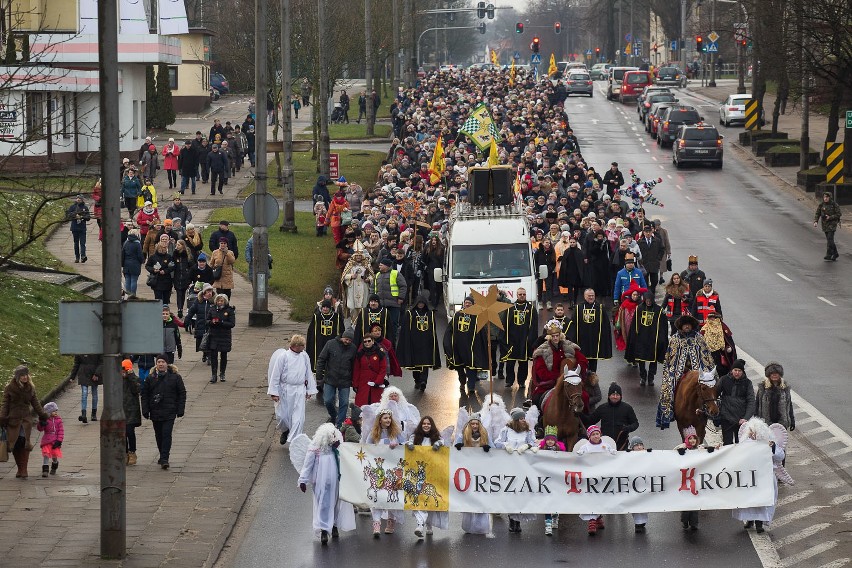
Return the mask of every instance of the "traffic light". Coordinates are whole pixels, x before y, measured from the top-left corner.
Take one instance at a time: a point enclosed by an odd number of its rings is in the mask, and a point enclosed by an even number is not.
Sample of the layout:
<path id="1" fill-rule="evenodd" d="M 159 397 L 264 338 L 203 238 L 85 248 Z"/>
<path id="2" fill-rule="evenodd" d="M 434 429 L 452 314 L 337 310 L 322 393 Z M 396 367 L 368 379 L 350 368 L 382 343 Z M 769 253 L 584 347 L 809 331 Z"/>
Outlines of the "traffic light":
<path id="1" fill-rule="evenodd" d="M 535 36 L 532 41 L 531 45 L 531 49 L 533 53 L 539 53 L 540 47 L 540 38 L 537 36 Z"/>
<path id="2" fill-rule="evenodd" d="M 740 41 L 741 46 L 744 48 L 747 46 L 747 40 L 744 39 Z"/>
<path id="3" fill-rule="evenodd" d="M 489 3 L 486 8 L 486 15 L 488 19 L 494 19 L 495 15 L 495 8 L 494 4 Z"/>
<path id="4" fill-rule="evenodd" d="M 478 27 L 480 35 L 481 34 L 485 34 L 486 32 L 486 24 L 484 23 L 480 23 Z"/>
<path id="5" fill-rule="evenodd" d="M 486 14 L 486 3 L 483 1 L 479 1 L 477 4 L 477 14 L 478 18 L 482 19 L 485 18 Z"/>
<path id="6" fill-rule="evenodd" d="M 518 22 L 517 24 L 516 22 L 516 26 L 515 30 L 517 34 L 523 34 L 524 30 L 524 25 L 522 22 Z"/>
<path id="7" fill-rule="evenodd" d="M 554 33 L 558 35 L 559 34 L 561 34 L 562 29 L 561 22 L 556 21 L 554 25 Z"/>
<path id="8" fill-rule="evenodd" d="M 596 56 L 600 54 L 601 49 L 598 46 L 597 48 L 596 46 L 595 51 Z"/>
<path id="9" fill-rule="evenodd" d="M 702 36 L 698 35 L 700 36 L 696 36 L 696 50 L 699 52 L 703 52 L 704 50 L 703 40 Z"/>

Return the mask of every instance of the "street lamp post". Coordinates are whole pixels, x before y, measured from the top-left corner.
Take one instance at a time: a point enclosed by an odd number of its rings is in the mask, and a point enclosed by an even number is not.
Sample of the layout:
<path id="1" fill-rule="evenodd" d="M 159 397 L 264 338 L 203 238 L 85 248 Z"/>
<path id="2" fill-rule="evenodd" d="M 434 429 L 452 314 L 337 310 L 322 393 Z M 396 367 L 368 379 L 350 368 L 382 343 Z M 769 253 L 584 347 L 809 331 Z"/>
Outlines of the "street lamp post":
<path id="1" fill-rule="evenodd" d="M 710 69 L 711 73 L 710 80 L 708 84 L 709 87 L 716 87 L 716 66 L 717 52 L 710 52 Z M 711 5 L 711 17 L 710 22 L 711 32 L 715 33 L 716 25 L 716 0 L 712 0 Z M 715 44 L 715 42 L 710 41 L 711 45 Z"/>

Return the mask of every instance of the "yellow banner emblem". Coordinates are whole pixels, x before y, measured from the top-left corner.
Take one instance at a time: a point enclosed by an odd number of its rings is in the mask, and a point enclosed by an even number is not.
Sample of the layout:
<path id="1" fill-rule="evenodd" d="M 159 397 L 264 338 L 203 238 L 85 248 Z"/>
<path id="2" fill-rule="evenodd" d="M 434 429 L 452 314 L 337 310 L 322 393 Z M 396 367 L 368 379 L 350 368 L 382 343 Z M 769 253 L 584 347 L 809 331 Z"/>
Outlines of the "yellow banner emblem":
<path id="1" fill-rule="evenodd" d="M 654 316 L 654 312 L 650 311 L 643 311 L 641 314 L 641 324 L 647 327 L 653 325 Z"/>
<path id="2" fill-rule="evenodd" d="M 469 315 L 463 314 L 458 319 L 457 328 L 459 332 L 467 332 L 470 328 L 471 318 Z"/>
<path id="3" fill-rule="evenodd" d="M 429 330 L 429 320 L 428 316 L 416 316 L 416 327 L 418 331 L 424 332 Z"/>
<path id="4" fill-rule="evenodd" d="M 589 324 L 594 323 L 596 319 L 596 308 L 583 308 L 583 315 L 582 315 L 584 323 Z"/>
<path id="5" fill-rule="evenodd" d="M 333 335 L 333 328 L 334 328 L 332 320 L 321 320 L 320 331 L 321 335 L 325 336 L 329 336 Z"/>

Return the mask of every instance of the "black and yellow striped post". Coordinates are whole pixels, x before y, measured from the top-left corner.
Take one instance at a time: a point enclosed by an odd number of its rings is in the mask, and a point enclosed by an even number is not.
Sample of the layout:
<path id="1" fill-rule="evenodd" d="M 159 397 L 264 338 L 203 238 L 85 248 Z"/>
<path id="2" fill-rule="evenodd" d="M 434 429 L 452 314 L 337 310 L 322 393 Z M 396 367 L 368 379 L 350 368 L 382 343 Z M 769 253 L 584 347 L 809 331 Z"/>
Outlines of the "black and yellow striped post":
<path id="1" fill-rule="evenodd" d="M 833 184 L 844 183 L 844 143 L 826 143 L 825 148 L 824 159 L 826 167 L 826 183 Z"/>
<path id="2" fill-rule="evenodd" d="M 759 129 L 759 101 L 755 99 L 750 99 L 745 101 L 745 126 L 746 130 L 755 130 Z"/>

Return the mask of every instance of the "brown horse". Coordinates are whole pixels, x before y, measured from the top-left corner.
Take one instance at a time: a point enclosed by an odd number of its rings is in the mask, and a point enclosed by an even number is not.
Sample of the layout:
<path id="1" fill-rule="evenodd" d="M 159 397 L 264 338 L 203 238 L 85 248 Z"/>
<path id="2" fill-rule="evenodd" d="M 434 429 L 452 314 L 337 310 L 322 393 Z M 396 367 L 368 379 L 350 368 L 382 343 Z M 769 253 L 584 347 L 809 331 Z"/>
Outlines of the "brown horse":
<path id="1" fill-rule="evenodd" d="M 694 426 L 700 444 L 704 441 L 707 420 L 718 415 L 719 411 L 716 388 L 707 385 L 699 381 L 699 372 L 692 370 L 684 374 L 677 386 L 674 401 L 674 412 L 679 432 L 682 438 L 684 429 L 690 426 Z"/>
<path id="2" fill-rule="evenodd" d="M 583 410 L 584 405 L 582 397 L 583 384 L 573 385 L 564 381 L 565 369 L 572 370 L 578 366 L 575 358 L 567 357 L 561 362 L 561 372 L 554 388 L 545 392 L 541 399 L 541 411 L 542 423 L 546 426 L 555 426 L 559 429 L 557 436 L 560 441 L 564 442 L 568 451 L 572 451 L 574 446 L 577 441 L 580 427 L 579 420 L 579 415 Z"/>

